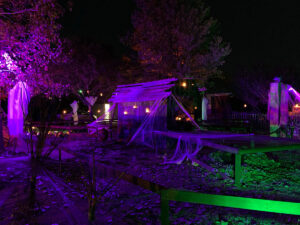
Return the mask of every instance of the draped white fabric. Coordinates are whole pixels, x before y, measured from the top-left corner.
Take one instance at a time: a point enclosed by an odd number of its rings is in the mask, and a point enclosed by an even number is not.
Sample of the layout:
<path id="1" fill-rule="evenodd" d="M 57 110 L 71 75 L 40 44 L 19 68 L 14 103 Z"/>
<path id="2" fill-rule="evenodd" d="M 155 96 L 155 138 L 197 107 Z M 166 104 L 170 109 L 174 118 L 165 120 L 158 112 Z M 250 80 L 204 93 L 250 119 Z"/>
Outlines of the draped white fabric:
<path id="1" fill-rule="evenodd" d="M 28 113 L 28 105 L 30 100 L 30 96 L 27 84 L 23 82 L 19 81 L 9 92 L 8 99 L 8 124 L 9 132 L 11 136 L 18 136 L 23 134 L 23 128 L 24 120 Z"/>
<path id="2" fill-rule="evenodd" d="M 73 111 L 73 115 L 74 125 L 78 125 L 78 113 L 77 113 L 79 106 L 77 101 L 75 101 L 69 105 L 71 106 Z"/>

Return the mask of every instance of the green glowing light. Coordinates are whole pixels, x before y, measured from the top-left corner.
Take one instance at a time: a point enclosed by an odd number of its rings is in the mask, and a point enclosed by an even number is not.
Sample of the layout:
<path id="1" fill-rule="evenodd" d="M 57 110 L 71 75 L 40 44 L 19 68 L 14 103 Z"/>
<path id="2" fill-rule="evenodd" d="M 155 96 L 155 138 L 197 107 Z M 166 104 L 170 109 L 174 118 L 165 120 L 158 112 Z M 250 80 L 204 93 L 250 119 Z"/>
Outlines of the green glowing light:
<path id="1" fill-rule="evenodd" d="M 218 206 L 252 210 L 279 213 L 295 215 L 300 215 L 300 203 L 294 202 L 289 202 L 270 200 L 241 197 L 209 194 L 184 191 L 170 189 L 168 190 L 161 190 L 161 223 L 164 225 L 170 224 L 169 217 L 169 201 L 177 201 L 210 205 Z"/>

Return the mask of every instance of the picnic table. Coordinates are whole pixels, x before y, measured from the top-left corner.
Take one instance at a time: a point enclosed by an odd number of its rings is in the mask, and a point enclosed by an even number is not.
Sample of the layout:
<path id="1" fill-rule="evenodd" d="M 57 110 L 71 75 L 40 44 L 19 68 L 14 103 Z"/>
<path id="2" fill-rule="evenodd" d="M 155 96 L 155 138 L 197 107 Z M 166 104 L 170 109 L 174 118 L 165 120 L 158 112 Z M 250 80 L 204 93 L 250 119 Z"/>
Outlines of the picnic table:
<path id="1" fill-rule="evenodd" d="M 212 148 L 216 150 L 227 152 L 234 154 L 235 156 L 234 178 L 236 186 L 240 186 L 241 175 L 242 171 L 241 168 L 241 164 L 242 156 L 246 154 L 267 152 L 284 151 L 295 150 L 300 151 L 300 141 L 291 139 L 283 138 L 278 138 L 266 136 L 249 134 L 237 134 L 226 132 L 205 131 L 189 132 L 163 131 L 153 131 L 153 135 L 157 135 L 164 136 L 172 138 L 177 139 L 177 146 L 182 141 L 187 141 L 192 139 L 200 141 L 202 147 L 204 146 Z M 188 154 L 194 156 L 199 152 L 199 149 L 194 149 Z"/>

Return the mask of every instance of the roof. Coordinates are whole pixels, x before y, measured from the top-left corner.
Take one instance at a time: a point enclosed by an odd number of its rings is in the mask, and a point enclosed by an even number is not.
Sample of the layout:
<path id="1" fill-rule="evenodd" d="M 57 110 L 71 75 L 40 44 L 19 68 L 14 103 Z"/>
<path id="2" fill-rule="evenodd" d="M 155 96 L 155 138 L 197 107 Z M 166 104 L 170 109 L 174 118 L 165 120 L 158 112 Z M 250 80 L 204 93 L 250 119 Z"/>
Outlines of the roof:
<path id="1" fill-rule="evenodd" d="M 134 84 L 122 85 L 118 85 L 115 91 L 112 95 L 112 97 L 107 101 L 110 102 L 116 102 L 114 103 L 123 102 L 135 102 L 152 101 L 157 100 L 170 95 L 171 93 L 170 89 L 174 86 L 175 86 L 174 81 L 178 81 L 177 80 L 176 78 L 169 78 L 171 79 L 167 79 L 149 82 L 140 83 Z"/>

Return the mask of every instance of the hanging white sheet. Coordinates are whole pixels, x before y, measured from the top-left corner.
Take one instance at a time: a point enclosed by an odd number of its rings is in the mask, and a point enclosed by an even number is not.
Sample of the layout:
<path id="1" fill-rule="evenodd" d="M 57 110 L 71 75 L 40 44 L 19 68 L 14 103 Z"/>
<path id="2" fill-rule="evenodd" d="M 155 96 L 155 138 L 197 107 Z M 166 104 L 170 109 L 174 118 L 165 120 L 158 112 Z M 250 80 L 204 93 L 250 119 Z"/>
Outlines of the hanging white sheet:
<path id="1" fill-rule="evenodd" d="M 28 85 L 25 83 L 20 81 L 9 91 L 8 100 L 8 124 L 9 132 L 11 136 L 19 136 L 23 134 L 23 130 L 24 120 L 28 113 L 28 105 L 30 100 L 30 96 L 28 88 Z"/>

